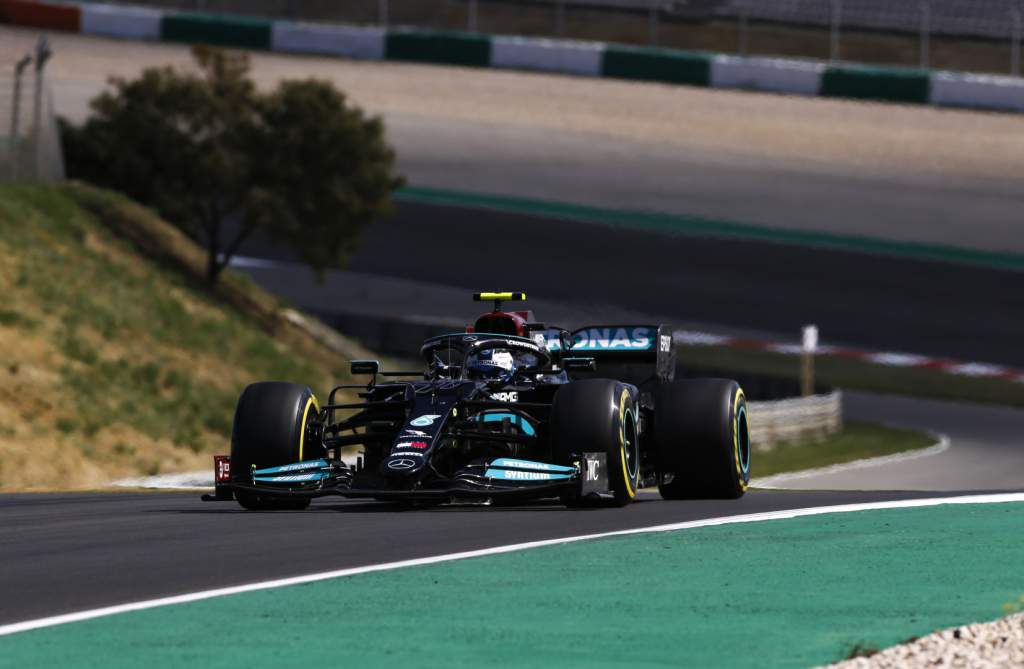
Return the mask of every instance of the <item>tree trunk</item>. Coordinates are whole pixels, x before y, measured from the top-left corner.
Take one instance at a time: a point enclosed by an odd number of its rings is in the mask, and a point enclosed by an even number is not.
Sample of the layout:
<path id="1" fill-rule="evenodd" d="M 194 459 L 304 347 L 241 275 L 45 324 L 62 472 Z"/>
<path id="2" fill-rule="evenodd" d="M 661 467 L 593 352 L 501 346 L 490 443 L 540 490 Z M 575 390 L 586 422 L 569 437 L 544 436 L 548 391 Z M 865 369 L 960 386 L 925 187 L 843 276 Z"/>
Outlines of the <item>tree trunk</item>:
<path id="1" fill-rule="evenodd" d="M 208 250 L 206 280 L 211 286 L 216 284 L 223 267 L 223 265 L 219 258 L 220 252 L 220 223 L 215 216 L 207 225 L 207 232 Z"/>
<path id="2" fill-rule="evenodd" d="M 206 279 L 211 286 L 216 284 L 225 265 L 218 260 L 219 253 L 217 249 L 211 245 L 208 251 Z"/>

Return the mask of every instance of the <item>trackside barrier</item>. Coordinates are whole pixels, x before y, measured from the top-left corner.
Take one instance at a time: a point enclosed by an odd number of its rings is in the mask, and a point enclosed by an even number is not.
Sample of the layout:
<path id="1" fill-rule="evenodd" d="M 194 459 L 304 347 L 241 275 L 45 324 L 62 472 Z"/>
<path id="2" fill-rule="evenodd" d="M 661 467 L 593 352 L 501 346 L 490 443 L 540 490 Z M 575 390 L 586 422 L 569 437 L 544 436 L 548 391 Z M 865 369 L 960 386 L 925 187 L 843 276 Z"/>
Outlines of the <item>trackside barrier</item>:
<path id="1" fill-rule="evenodd" d="M 358 59 L 381 60 L 385 55 L 385 30 L 380 28 L 305 23 L 275 22 L 272 27 L 271 46 L 272 51 L 330 55 Z"/>
<path id="2" fill-rule="evenodd" d="M 950 72 L 933 72 L 931 82 L 931 104 L 945 106 L 968 107 L 1009 111 L 1024 111 L 1024 79 L 1004 76 L 979 75 Z"/>
<path id="3" fill-rule="evenodd" d="M 488 67 L 491 63 L 491 38 L 486 35 L 472 33 L 408 31 L 388 32 L 386 39 L 386 48 L 385 52 L 387 60 L 395 60 L 468 66 Z"/>
<path id="4" fill-rule="evenodd" d="M 79 32 L 81 27 L 81 14 L 79 6 L 61 4 L 32 2 L 28 0 L 0 0 L 0 22 L 9 23 L 22 26 L 61 31 Z"/>
<path id="5" fill-rule="evenodd" d="M 499 68 L 531 70 L 566 73 L 587 76 L 600 76 L 605 45 L 600 43 L 562 41 L 517 37 L 495 36 L 492 40 L 491 66 Z"/>
<path id="6" fill-rule="evenodd" d="M 963 73 L 862 66 L 777 58 L 745 57 L 587 42 L 465 33 L 317 24 L 166 11 L 125 5 L 81 4 L 19 0 L 0 0 L 0 22 L 39 28 L 127 38 L 148 39 L 359 58 L 533 70 L 802 95 L 836 97 L 1024 112 L 1024 79 Z"/>
<path id="7" fill-rule="evenodd" d="M 751 442 L 755 451 L 770 451 L 781 442 L 815 439 L 821 440 L 842 430 L 842 391 L 835 390 L 829 393 L 782 400 L 748 402 L 749 425 Z"/>
<path id="8" fill-rule="evenodd" d="M 131 39 L 156 40 L 160 39 L 162 12 L 156 9 L 117 5 L 89 4 L 81 7 L 81 33 Z"/>
<path id="9" fill-rule="evenodd" d="M 183 13 L 181 14 L 164 14 L 161 24 L 161 39 L 165 41 L 208 44 L 218 46 L 269 50 L 271 45 L 271 24 L 269 20 L 235 16 L 221 16 Z"/>
<path id="10" fill-rule="evenodd" d="M 822 77 L 820 95 L 827 97 L 836 97 L 925 104 L 930 101 L 930 75 L 929 71 L 889 68 L 882 68 L 853 65 L 832 65 L 826 68 Z"/>
<path id="11" fill-rule="evenodd" d="M 715 88 L 737 89 L 813 96 L 818 94 L 822 74 L 826 65 L 816 62 L 766 58 L 745 58 L 722 55 L 714 56 L 711 65 L 711 86 Z"/>
<path id="12" fill-rule="evenodd" d="M 618 46 L 608 45 L 604 51 L 602 66 L 602 75 L 608 77 L 702 86 L 710 86 L 710 56 L 706 54 L 663 49 Z"/>

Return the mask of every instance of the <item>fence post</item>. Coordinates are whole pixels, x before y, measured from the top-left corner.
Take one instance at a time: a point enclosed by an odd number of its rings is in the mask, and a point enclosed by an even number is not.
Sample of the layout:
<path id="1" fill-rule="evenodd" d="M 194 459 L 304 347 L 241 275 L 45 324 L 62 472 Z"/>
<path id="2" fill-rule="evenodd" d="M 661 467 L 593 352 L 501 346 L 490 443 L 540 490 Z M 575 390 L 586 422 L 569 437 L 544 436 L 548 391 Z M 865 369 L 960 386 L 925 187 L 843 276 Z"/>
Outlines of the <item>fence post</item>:
<path id="1" fill-rule="evenodd" d="M 52 54 L 45 34 L 37 40 L 35 59 L 35 80 L 33 110 L 34 174 L 37 180 L 42 180 L 43 162 L 42 119 L 43 77 L 46 63 Z"/>
<path id="2" fill-rule="evenodd" d="M 842 8 L 842 0 L 831 0 L 830 25 L 830 61 L 835 62 L 839 60 L 840 52 L 840 28 Z"/>
<path id="3" fill-rule="evenodd" d="M 800 376 L 801 384 L 801 393 L 803 397 L 814 395 L 815 387 L 814 358 L 817 351 L 819 335 L 817 325 L 807 325 L 802 328 L 802 339 L 801 372 Z"/>
<path id="4" fill-rule="evenodd" d="M 658 39 L 660 4 L 661 0 L 651 0 L 649 9 L 648 26 L 648 40 L 650 46 L 658 46 Z"/>
<path id="5" fill-rule="evenodd" d="M 1021 12 L 1016 8 L 1011 8 L 1009 12 L 1011 20 L 1011 74 L 1014 76 L 1020 76 L 1020 51 L 1022 19 Z"/>
<path id="6" fill-rule="evenodd" d="M 478 0 L 470 0 L 468 4 L 468 11 L 467 28 L 469 32 L 478 32 Z"/>
<path id="7" fill-rule="evenodd" d="M 920 38 L 920 68 L 927 69 L 930 63 L 930 44 L 931 10 L 929 0 L 921 0 L 919 4 L 921 15 Z"/>
<path id="8" fill-rule="evenodd" d="M 745 2 L 739 6 L 738 23 L 738 36 L 739 42 L 738 49 L 741 56 L 746 57 L 748 53 L 748 8 Z"/>
<path id="9" fill-rule="evenodd" d="M 381 26 L 386 27 L 388 26 L 389 18 L 389 9 L 388 0 L 378 0 L 378 22 Z"/>
<path id="10" fill-rule="evenodd" d="M 32 62 L 32 56 L 27 54 L 15 64 L 15 76 L 13 92 L 11 119 L 8 153 L 10 179 L 15 182 L 18 173 L 19 151 L 18 141 L 21 91 L 21 81 L 24 70 Z"/>

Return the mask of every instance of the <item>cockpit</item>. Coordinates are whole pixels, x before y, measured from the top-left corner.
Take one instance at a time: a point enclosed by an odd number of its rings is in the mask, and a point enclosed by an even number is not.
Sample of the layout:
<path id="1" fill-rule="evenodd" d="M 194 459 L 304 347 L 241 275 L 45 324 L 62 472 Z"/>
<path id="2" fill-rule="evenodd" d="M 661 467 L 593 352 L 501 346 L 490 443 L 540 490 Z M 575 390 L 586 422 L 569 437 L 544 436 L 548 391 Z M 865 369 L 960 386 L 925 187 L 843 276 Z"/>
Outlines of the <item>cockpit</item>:
<path id="1" fill-rule="evenodd" d="M 551 364 L 551 356 L 545 345 L 520 337 L 498 334 L 468 334 L 458 333 L 432 338 L 424 343 L 421 352 L 427 364 L 431 377 L 458 380 L 496 380 L 510 383 L 516 376 L 549 369 Z"/>

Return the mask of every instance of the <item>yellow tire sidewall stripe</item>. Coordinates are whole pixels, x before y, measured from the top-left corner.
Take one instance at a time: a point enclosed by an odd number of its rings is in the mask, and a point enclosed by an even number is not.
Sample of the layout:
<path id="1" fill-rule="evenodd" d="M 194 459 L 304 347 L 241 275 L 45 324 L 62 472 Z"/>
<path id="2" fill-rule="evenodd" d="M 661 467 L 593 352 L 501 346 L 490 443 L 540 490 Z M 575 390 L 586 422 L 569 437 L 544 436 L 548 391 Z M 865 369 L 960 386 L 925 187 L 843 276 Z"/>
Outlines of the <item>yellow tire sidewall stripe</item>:
<path id="1" fill-rule="evenodd" d="M 734 457 L 737 473 L 737 477 L 742 490 L 745 491 L 749 488 L 748 482 L 744 479 L 739 444 L 739 414 L 740 400 L 745 398 L 742 388 L 737 387 L 732 401 L 731 414 L 731 419 L 734 447 Z"/>
<path id="2" fill-rule="evenodd" d="M 299 461 L 304 460 L 304 442 L 307 424 L 310 408 L 314 407 L 319 414 L 319 405 L 315 395 L 311 395 L 307 400 L 303 413 L 302 421 L 300 427 L 299 450 Z"/>
<path id="3" fill-rule="evenodd" d="M 636 494 L 636 489 L 629 474 L 626 462 L 625 443 L 625 421 L 626 401 L 629 397 L 629 393 L 628 389 L 623 389 L 619 401 L 619 413 L 620 421 L 619 425 L 620 429 L 620 459 L 627 492 L 630 498 L 635 498 Z"/>

